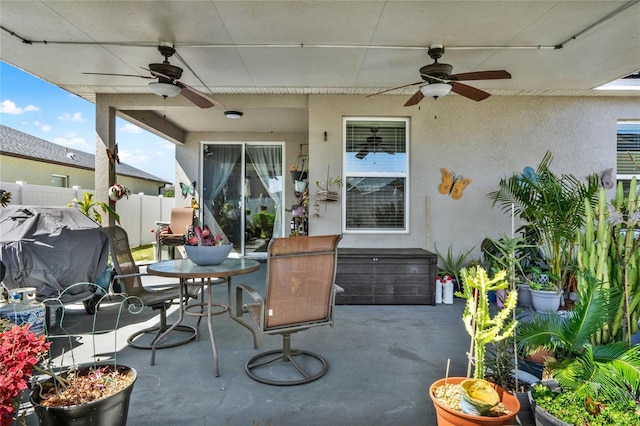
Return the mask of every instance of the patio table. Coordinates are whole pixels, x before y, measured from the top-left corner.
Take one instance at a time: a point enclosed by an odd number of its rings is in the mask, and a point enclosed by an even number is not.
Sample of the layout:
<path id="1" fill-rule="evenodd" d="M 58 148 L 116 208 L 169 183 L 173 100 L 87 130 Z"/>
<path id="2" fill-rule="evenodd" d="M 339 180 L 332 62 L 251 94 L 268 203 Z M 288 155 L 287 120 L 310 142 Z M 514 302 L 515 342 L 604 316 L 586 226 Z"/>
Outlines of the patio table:
<path id="1" fill-rule="evenodd" d="M 250 326 L 237 318 L 230 308 L 231 300 L 231 277 L 250 273 L 259 269 L 260 263 L 255 260 L 240 258 L 228 258 L 220 264 L 207 266 L 198 265 L 187 259 L 178 259 L 159 262 L 147 266 L 147 274 L 165 277 L 178 278 L 180 282 L 180 307 L 178 320 L 153 343 L 152 349 L 151 364 L 155 364 L 155 351 L 160 341 L 182 322 L 184 315 L 206 316 L 214 359 L 215 377 L 219 377 L 219 368 L 218 357 L 211 316 L 227 312 L 232 319 L 251 331 L 253 336 L 254 348 L 257 348 L 257 339 L 255 330 Z M 206 302 L 207 312 L 193 312 L 188 309 L 194 305 L 188 305 L 184 296 L 188 279 L 192 280 L 189 285 L 203 285 L 203 297 L 206 289 L 207 298 Z M 213 303 L 211 289 L 216 283 L 211 280 L 218 278 L 225 278 L 227 282 L 227 304 Z M 221 306 L 222 310 L 213 313 L 213 305 Z M 205 301 L 197 305 L 202 307 Z"/>

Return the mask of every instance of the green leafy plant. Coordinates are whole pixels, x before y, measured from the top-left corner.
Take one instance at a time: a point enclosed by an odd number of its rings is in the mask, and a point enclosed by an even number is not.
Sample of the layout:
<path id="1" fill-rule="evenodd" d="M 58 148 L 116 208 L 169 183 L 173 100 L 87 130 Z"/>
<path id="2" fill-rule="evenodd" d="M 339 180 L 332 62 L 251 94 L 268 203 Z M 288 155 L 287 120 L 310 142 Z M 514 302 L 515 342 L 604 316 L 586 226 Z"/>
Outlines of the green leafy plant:
<path id="1" fill-rule="evenodd" d="M 275 214 L 265 210 L 257 213 L 252 216 L 252 224 L 258 234 L 260 238 L 264 238 L 269 239 L 272 237 L 273 229 L 275 222 Z"/>
<path id="2" fill-rule="evenodd" d="M 600 401 L 586 400 L 574 392 L 567 391 L 559 392 L 554 391 L 544 384 L 538 384 L 531 389 L 532 395 L 537 404 L 555 417 L 566 423 L 576 425 L 602 426 L 619 425 L 637 425 L 640 414 L 634 401 L 608 401 L 604 403 Z"/>
<path id="3" fill-rule="evenodd" d="M 12 196 L 11 192 L 3 190 L 0 190 L 0 206 L 2 207 L 6 207 L 10 203 Z"/>
<path id="4" fill-rule="evenodd" d="M 466 252 L 455 255 L 453 254 L 453 250 L 451 244 L 448 248 L 446 255 L 440 253 L 437 248 L 437 244 L 434 244 L 434 250 L 439 258 L 438 273 L 442 278 L 447 275 L 454 279 L 458 287 L 458 290 L 461 290 L 460 275 L 460 271 L 465 265 L 465 263 L 469 257 L 473 247 Z"/>
<path id="5" fill-rule="evenodd" d="M 333 178 L 329 178 L 325 180 L 321 181 L 316 181 L 316 185 L 320 190 L 329 191 L 333 186 L 342 187 L 343 183 L 342 178 L 340 176 Z"/>
<path id="6" fill-rule="evenodd" d="M 546 258 L 550 272 L 559 278 L 561 287 L 568 273 L 568 266 L 574 256 L 577 232 L 584 224 L 584 199 L 594 202 L 598 187 L 598 177 L 594 174 L 589 176 L 586 183 L 571 175 L 557 175 L 551 169 L 552 153 L 548 151 L 533 174 L 517 174 L 500 180 L 498 190 L 489 194 L 494 206 L 498 204 L 504 212 L 511 212 L 512 205 L 516 215 L 526 222 L 524 228 L 529 243 L 539 246 Z"/>
<path id="7" fill-rule="evenodd" d="M 76 207 L 86 216 L 100 224 L 102 223 L 102 216 L 100 212 L 112 215 L 118 224 L 120 221 L 120 217 L 108 204 L 100 201 L 94 201 L 94 193 L 85 192 L 82 200 L 74 199 L 69 203 L 68 202 L 67 207 Z"/>
<path id="8" fill-rule="evenodd" d="M 597 398 L 603 396 L 611 400 L 632 400 L 637 398 L 640 390 L 640 344 L 630 347 L 621 341 L 597 346 L 591 345 L 591 335 L 605 323 L 615 316 L 622 295 L 617 289 L 603 286 L 601 281 L 586 273 L 580 279 L 585 285 L 578 285 L 578 301 L 570 315 L 540 315 L 519 323 L 516 337 L 519 348 L 524 354 L 541 348 L 554 351 L 555 360 L 548 359 L 545 367 L 564 389 L 573 391 L 583 397 Z"/>

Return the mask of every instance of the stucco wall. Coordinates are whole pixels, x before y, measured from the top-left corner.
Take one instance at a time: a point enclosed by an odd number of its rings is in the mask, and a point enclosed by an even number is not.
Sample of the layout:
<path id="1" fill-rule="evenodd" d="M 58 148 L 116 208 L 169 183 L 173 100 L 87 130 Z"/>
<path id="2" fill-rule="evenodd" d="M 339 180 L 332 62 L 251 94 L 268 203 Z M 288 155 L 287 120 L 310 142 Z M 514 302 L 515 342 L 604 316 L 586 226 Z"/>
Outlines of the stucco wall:
<path id="1" fill-rule="evenodd" d="M 424 99 L 418 107 L 402 108 L 408 96 L 380 96 L 368 98 L 363 96 L 313 95 L 308 100 L 308 134 L 248 133 L 227 133 L 205 132 L 188 134 L 186 145 L 176 148 L 178 182 L 199 180 L 199 141 L 283 141 L 287 143 L 287 165 L 295 161 L 300 143 L 309 143 L 311 206 L 315 201 L 315 181 L 325 179 L 329 165 L 331 176 L 342 175 L 342 118 L 348 116 L 410 117 L 410 185 L 409 234 L 345 235 L 340 247 L 418 247 L 433 250 L 434 243 L 442 253 L 452 244 L 455 254 L 476 246 L 475 255 L 483 238 L 511 232 L 511 217 L 492 207 L 487 194 L 496 189 L 499 178 L 521 170 L 526 166 L 537 166 L 546 151 L 551 150 L 554 156 L 552 167 L 558 173 L 571 173 L 580 177 L 615 166 L 616 136 L 616 120 L 640 118 L 640 105 L 636 98 L 586 97 L 492 97 L 479 103 L 454 95 L 436 100 Z M 310 218 L 310 234 L 338 233 L 342 231 L 342 203 L 321 203 L 320 218 Z M 437 187 L 441 179 L 441 166 L 473 180 L 459 201 L 438 193 Z M 285 206 L 292 204 L 293 188 L 287 186 Z M 329 139 L 324 142 L 325 130 Z"/>
<path id="2" fill-rule="evenodd" d="M 0 181 L 7 182 L 25 181 L 31 184 L 51 186 L 52 174 L 56 174 L 68 176 L 68 187 L 78 186 L 84 189 L 93 189 L 95 185 L 94 171 L 81 169 L 55 164 L 46 163 L 3 155 L 0 158 Z M 118 176 L 118 182 L 136 194 L 142 192 L 148 195 L 159 195 L 158 188 L 161 183 L 146 181 L 124 176 Z"/>
<path id="3" fill-rule="evenodd" d="M 68 187 L 79 186 L 85 188 L 94 188 L 94 173 L 90 170 L 84 170 L 61 165 L 52 164 L 37 162 L 30 160 L 3 155 L 1 158 L 0 177 L 0 181 L 8 182 L 25 181 L 33 184 L 50 186 L 52 183 L 52 174 L 68 176 Z"/>

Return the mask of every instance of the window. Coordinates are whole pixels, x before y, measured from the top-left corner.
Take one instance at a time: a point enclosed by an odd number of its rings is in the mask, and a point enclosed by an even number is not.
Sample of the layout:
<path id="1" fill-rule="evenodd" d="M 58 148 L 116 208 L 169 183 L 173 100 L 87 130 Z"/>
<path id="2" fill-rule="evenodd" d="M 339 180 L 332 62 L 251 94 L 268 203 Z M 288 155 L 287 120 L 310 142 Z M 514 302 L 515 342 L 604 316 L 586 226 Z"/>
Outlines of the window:
<path id="1" fill-rule="evenodd" d="M 629 182 L 633 176 L 640 180 L 640 121 L 619 121 L 617 125 L 617 180 L 622 181 L 626 192 L 628 189 Z"/>
<path id="2" fill-rule="evenodd" d="M 56 174 L 52 174 L 51 185 L 55 187 L 67 188 L 68 186 L 68 176 Z"/>
<path id="3" fill-rule="evenodd" d="M 408 119 L 388 118 L 345 118 L 343 125 L 345 153 L 344 189 L 345 193 L 344 212 L 345 221 L 344 232 L 408 232 L 407 208 L 408 202 L 406 195 L 408 183 Z"/>

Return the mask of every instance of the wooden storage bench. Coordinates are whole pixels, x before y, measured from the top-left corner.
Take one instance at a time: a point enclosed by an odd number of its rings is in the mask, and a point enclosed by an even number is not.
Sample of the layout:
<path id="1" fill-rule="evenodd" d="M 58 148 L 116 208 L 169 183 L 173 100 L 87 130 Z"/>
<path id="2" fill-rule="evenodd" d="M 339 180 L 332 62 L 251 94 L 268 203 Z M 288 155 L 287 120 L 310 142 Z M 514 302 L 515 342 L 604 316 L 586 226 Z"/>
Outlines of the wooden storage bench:
<path id="1" fill-rule="evenodd" d="M 419 248 L 384 249 L 344 248 L 338 250 L 338 259 L 335 283 L 344 288 L 344 293 L 339 293 L 336 298 L 336 304 L 435 304 L 435 282 L 437 271 L 437 255 Z"/>

